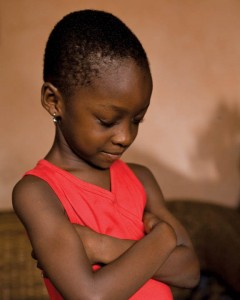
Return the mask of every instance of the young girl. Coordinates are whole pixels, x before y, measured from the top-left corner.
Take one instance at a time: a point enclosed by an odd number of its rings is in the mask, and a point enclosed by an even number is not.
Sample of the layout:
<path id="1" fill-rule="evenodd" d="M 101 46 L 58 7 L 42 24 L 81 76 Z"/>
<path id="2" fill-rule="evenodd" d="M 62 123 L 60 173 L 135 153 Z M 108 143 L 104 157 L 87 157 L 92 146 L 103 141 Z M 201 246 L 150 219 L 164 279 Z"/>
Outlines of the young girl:
<path id="1" fill-rule="evenodd" d="M 85 10 L 72 13 L 64 17 L 53 29 L 46 46 L 44 61 L 44 83 L 42 89 L 42 104 L 52 117 L 56 128 L 54 143 L 46 156 L 16 184 L 13 193 L 13 207 L 26 228 L 35 254 L 44 274 L 44 280 L 51 299 L 151 299 L 169 300 L 173 298 L 168 284 L 183 287 L 194 287 L 198 281 L 199 275 L 198 262 L 188 235 L 183 227 L 166 209 L 161 191 L 151 172 L 145 167 L 135 164 L 125 164 L 120 158 L 137 136 L 138 128 L 149 106 L 152 89 L 152 80 L 147 57 L 138 39 L 119 19 L 108 13 L 99 11 Z"/>

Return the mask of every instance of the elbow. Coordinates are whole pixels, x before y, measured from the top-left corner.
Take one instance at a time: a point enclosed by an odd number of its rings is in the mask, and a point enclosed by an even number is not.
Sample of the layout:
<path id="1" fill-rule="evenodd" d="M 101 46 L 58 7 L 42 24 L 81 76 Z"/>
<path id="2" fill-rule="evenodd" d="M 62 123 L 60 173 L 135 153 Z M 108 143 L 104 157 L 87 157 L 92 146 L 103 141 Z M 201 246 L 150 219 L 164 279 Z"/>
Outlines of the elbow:
<path id="1" fill-rule="evenodd" d="M 87 299 L 90 300 L 110 300 L 114 298 L 110 297 L 108 296 L 110 295 L 95 294 L 93 295 L 91 295 L 86 298 Z M 85 299 L 85 298 L 80 297 L 79 300 Z"/>
<path id="2" fill-rule="evenodd" d="M 188 272 L 187 273 L 186 279 L 185 281 L 184 288 L 188 288 L 191 289 L 195 287 L 199 284 L 200 278 L 200 270 L 199 261 L 196 259 L 191 265 Z"/>
<path id="3" fill-rule="evenodd" d="M 196 287 L 198 285 L 200 278 L 200 272 L 195 272 L 197 273 L 190 275 L 192 276 L 187 279 L 189 280 L 186 280 L 186 283 L 184 287 L 187 288 L 191 289 Z"/>
<path id="4" fill-rule="evenodd" d="M 200 279 L 200 263 L 198 258 L 195 252 L 193 250 L 190 255 L 189 260 L 186 275 L 187 279 L 186 277 L 185 286 L 183 287 L 191 289 L 196 287 L 199 283 Z"/>
<path id="5" fill-rule="evenodd" d="M 191 273 L 186 274 L 184 279 L 180 280 L 176 283 L 174 283 L 171 285 L 181 288 L 192 289 L 196 287 L 198 285 L 200 278 L 200 273 L 198 272 L 191 272 Z"/>
<path id="6" fill-rule="evenodd" d="M 191 288 L 192 288 L 196 287 L 199 283 L 200 279 L 200 264 L 198 258 L 196 257 L 193 269 L 193 271 L 191 283 Z"/>
<path id="7" fill-rule="evenodd" d="M 79 297 L 75 297 L 72 299 L 76 300 L 80 300 L 84 299 L 89 300 L 103 300 L 107 299 L 103 296 L 99 294 L 90 293 L 86 296 L 88 297 L 83 297 L 83 295 L 80 295 Z"/>
<path id="8" fill-rule="evenodd" d="M 88 293 L 85 294 L 81 293 L 81 295 L 77 295 L 77 297 L 73 297 L 74 300 L 83 300 L 81 299 L 90 300 L 109 300 L 113 299 L 114 296 L 106 290 L 106 291 L 102 289 L 97 290 L 95 289 L 91 289 L 93 290 L 89 290 Z M 120 299 L 119 297 L 118 299 Z"/>

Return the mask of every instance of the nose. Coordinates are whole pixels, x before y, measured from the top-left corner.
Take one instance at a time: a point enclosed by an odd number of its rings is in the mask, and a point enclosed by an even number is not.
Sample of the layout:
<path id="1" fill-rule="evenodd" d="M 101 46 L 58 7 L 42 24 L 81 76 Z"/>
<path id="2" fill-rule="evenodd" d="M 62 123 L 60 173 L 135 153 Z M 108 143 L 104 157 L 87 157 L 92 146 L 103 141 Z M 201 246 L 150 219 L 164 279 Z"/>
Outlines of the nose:
<path id="1" fill-rule="evenodd" d="M 116 126 L 114 133 L 112 137 L 112 142 L 114 145 L 118 145 L 125 148 L 129 147 L 137 136 L 138 128 L 137 126 L 134 126 L 134 124 L 130 124 L 126 123 L 128 124 L 122 124 L 118 126 Z"/>

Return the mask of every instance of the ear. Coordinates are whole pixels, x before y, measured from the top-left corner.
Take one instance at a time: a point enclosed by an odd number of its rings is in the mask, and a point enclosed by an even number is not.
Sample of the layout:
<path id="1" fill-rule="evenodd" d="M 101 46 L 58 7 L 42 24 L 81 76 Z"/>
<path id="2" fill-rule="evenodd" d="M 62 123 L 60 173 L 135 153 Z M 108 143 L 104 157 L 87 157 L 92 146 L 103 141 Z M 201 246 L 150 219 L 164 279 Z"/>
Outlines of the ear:
<path id="1" fill-rule="evenodd" d="M 48 111 L 51 116 L 55 115 L 58 117 L 62 116 L 61 115 L 62 110 L 63 100 L 62 96 L 58 89 L 52 84 L 48 82 L 45 82 L 42 87 L 41 92 L 41 102 L 43 107 Z"/>

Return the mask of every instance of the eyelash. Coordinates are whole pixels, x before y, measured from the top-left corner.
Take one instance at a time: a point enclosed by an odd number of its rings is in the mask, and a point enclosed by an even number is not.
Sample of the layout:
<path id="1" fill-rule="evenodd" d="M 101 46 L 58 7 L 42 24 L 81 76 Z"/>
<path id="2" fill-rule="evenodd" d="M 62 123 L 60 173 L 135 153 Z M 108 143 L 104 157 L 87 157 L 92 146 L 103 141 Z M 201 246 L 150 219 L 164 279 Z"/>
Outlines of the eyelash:
<path id="1" fill-rule="evenodd" d="M 142 118 L 138 120 L 134 120 L 133 123 L 138 125 L 139 124 L 144 122 L 144 118 Z"/>
<path id="2" fill-rule="evenodd" d="M 113 127 L 113 126 L 118 124 L 118 122 L 109 122 L 99 119 L 100 125 L 104 127 L 109 128 Z M 138 125 L 144 121 L 143 117 L 142 119 L 138 120 L 133 120 L 133 124 Z"/>
<path id="3" fill-rule="evenodd" d="M 100 125 L 104 127 L 109 128 L 117 124 L 115 123 L 117 122 L 110 122 L 104 121 L 100 119 L 99 118 Z"/>

